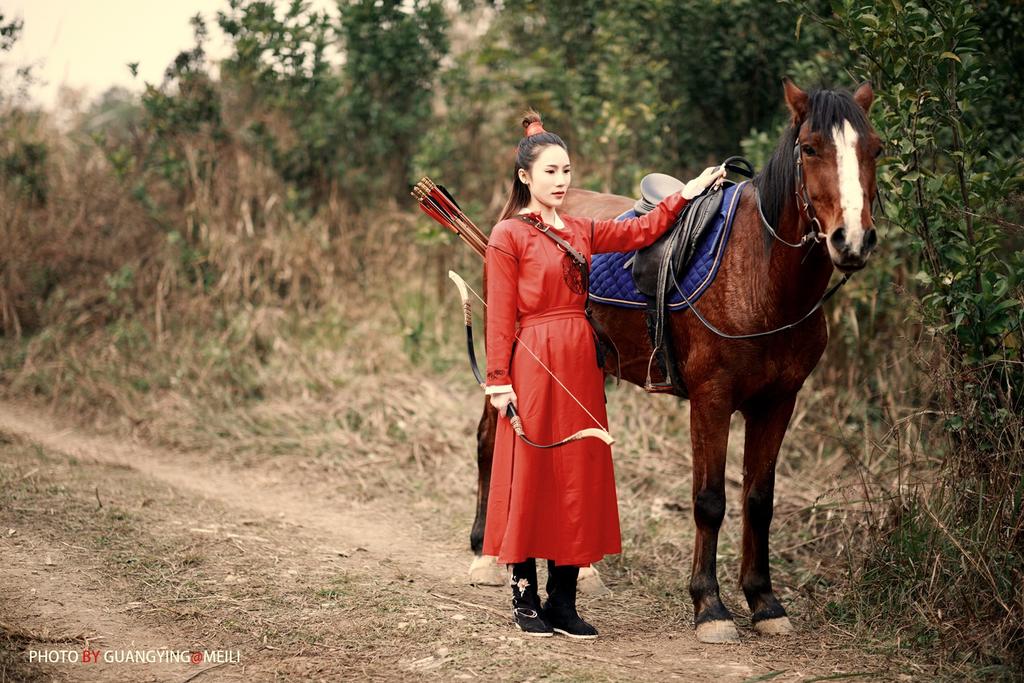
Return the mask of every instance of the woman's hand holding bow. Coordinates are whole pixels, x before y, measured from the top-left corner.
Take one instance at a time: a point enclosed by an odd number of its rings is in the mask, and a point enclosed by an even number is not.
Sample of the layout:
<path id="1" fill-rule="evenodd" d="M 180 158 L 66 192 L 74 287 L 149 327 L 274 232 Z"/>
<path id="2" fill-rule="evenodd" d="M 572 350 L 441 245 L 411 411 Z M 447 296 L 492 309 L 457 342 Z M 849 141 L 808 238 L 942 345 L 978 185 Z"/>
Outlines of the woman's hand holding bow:
<path id="1" fill-rule="evenodd" d="M 499 415 L 504 416 L 506 415 L 506 406 L 511 403 L 514 408 L 518 410 L 517 398 L 513 389 L 506 392 L 496 393 L 490 395 L 490 402 L 493 407 L 497 408 Z"/>

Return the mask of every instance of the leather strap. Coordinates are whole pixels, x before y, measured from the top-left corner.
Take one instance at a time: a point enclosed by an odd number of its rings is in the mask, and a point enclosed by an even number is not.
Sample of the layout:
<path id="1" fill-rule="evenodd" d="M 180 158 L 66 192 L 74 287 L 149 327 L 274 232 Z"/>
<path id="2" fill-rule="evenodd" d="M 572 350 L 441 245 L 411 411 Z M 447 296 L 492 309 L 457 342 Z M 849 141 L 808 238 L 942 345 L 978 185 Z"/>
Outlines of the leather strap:
<path id="1" fill-rule="evenodd" d="M 567 252 L 570 256 L 583 270 L 589 278 L 589 267 L 586 261 L 578 251 L 571 246 L 568 242 L 558 235 L 551 231 L 550 227 L 542 222 L 538 221 L 527 215 L 519 214 L 517 217 L 538 229 L 542 233 L 548 236 Z"/>
<path id="2" fill-rule="evenodd" d="M 729 171 L 742 175 L 748 178 L 753 178 L 755 173 L 751 162 L 742 156 L 731 156 L 724 161 L 722 165 Z"/>
<path id="3" fill-rule="evenodd" d="M 601 348 L 602 343 L 607 345 L 613 354 L 615 359 L 616 365 L 615 378 L 617 387 L 621 382 L 621 363 L 619 351 L 617 347 L 605 328 L 597 319 L 593 317 L 591 305 L 592 301 L 588 285 L 587 297 L 585 307 L 586 316 L 595 334 L 595 342 L 598 347 L 598 366 L 604 368 L 604 355 Z M 595 228 L 595 221 L 591 218 L 591 239 L 590 244 L 593 245 L 594 232 Z M 589 284 L 589 266 L 587 269 L 587 279 Z"/>

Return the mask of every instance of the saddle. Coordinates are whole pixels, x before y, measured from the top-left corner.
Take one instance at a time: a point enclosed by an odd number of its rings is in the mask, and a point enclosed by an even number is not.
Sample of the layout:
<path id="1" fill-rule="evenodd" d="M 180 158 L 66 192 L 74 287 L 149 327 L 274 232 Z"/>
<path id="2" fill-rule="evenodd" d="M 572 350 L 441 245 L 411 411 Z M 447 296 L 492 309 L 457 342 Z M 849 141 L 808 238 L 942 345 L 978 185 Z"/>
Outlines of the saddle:
<path id="1" fill-rule="evenodd" d="M 670 290 L 677 285 L 675 278 L 682 275 L 693 257 L 696 245 L 715 222 L 721 208 L 723 195 L 721 188 L 709 189 L 686 204 L 674 225 L 654 243 L 638 251 L 625 265 L 631 272 L 637 290 L 647 297 L 646 319 L 653 350 L 649 364 L 645 390 L 651 393 L 673 393 L 682 397 L 687 397 L 685 386 L 677 372 L 671 335 L 665 335 L 667 300 Z M 634 211 L 639 215 L 651 211 L 667 196 L 683 188 L 683 182 L 667 174 L 653 173 L 645 176 L 641 182 L 641 196 L 634 205 Z M 753 177 L 753 166 L 743 157 L 730 157 L 724 164 L 726 169 L 749 177 Z M 665 381 L 651 382 L 650 367 L 656 359 Z"/>
<path id="2" fill-rule="evenodd" d="M 707 192 L 695 198 L 684 208 L 673 227 L 652 244 L 637 251 L 632 260 L 626 264 L 630 269 L 638 291 L 650 297 L 655 297 L 664 292 L 671 286 L 665 277 L 670 264 L 675 273 L 683 273 L 693 255 L 696 244 L 716 219 L 722 203 L 722 192 L 718 190 Z"/>
<path id="3" fill-rule="evenodd" d="M 641 196 L 634 205 L 634 211 L 638 217 L 651 211 L 666 197 L 682 189 L 686 183 L 670 175 L 656 172 L 648 174 L 642 179 L 640 188 Z"/>

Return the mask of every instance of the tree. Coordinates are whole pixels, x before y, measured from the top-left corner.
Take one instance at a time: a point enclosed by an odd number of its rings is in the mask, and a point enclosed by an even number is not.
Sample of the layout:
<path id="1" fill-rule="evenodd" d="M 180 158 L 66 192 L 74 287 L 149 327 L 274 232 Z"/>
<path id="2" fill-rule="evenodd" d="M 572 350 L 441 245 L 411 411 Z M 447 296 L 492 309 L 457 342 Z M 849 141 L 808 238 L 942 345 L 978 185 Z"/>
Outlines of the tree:
<path id="1" fill-rule="evenodd" d="M 345 54 L 343 71 L 346 95 L 341 103 L 346 162 L 341 181 L 353 200 L 360 204 L 373 205 L 377 198 L 390 198 L 405 202 L 411 182 L 412 160 L 420 140 L 432 122 L 431 97 L 440 60 L 448 51 L 448 19 L 440 2 L 433 0 L 340 0 L 340 32 Z"/>

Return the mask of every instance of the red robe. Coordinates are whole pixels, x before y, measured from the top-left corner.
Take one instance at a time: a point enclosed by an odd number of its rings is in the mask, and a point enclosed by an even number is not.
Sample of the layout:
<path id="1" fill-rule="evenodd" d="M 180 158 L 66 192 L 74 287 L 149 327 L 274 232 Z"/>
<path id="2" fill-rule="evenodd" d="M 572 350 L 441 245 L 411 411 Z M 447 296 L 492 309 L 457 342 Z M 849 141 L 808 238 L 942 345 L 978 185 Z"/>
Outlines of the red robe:
<path id="1" fill-rule="evenodd" d="M 486 251 L 486 340 L 488 388 L 511 384 L 517 394 L 517 404 L 527 438 L 542 445 L 556 442 L 584 428 L 599 426 L 568 393 L 576 397 L 605 430 L 607 427 L 603 371 L 597 367 L 592 332 L 584 314 L 585 294 L 573 292 L 563 276 L 565 254 L 552 239 L 520 219 L 510 218 L 499 222 L 491 232 Z M 500 416 L 497 427 L 483 548 L 484 554 L 497 556 L 500 563 L 520 562 L 530 557 L 552 559 L 558 564 L 585 566 L 622 550 L 611 447 L 591 437 L 551 449 L 535 449 L 516 437 L 506 416 Z M 652 243 L 672 225 L 687 200 L 674 192 L 648 215 L 623 221 L 597 220 L 592 231 L 590 218 L 560 216 L 565 230 L 555 230 L 589 262 L 592 253 L 634 250 Z M 566 387 L 561 387 L 541 365 L 534 353 Z"/>

